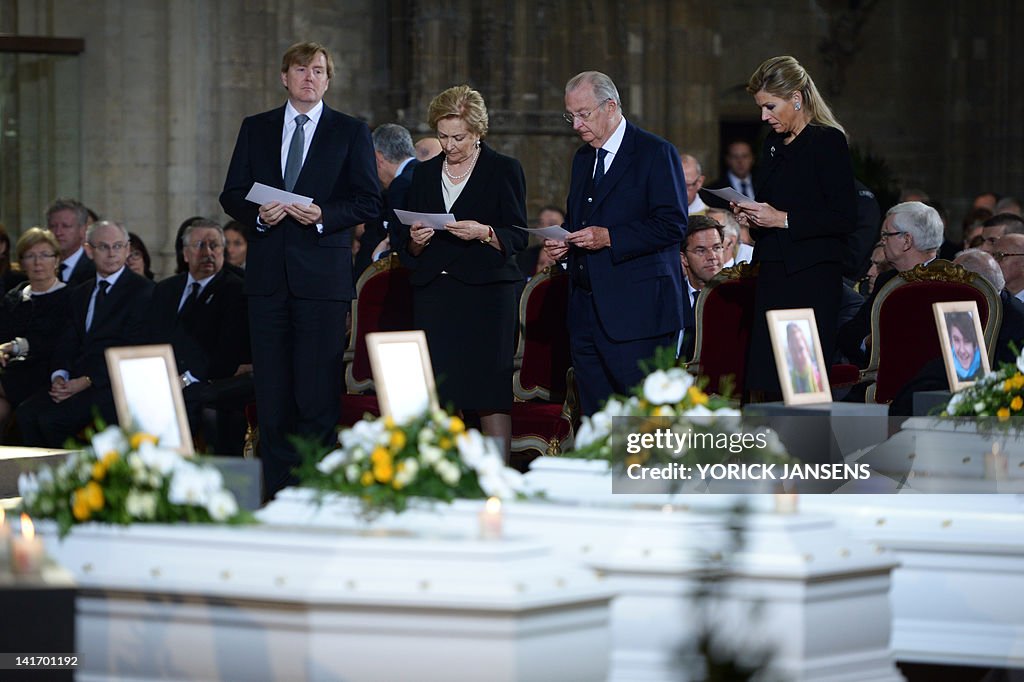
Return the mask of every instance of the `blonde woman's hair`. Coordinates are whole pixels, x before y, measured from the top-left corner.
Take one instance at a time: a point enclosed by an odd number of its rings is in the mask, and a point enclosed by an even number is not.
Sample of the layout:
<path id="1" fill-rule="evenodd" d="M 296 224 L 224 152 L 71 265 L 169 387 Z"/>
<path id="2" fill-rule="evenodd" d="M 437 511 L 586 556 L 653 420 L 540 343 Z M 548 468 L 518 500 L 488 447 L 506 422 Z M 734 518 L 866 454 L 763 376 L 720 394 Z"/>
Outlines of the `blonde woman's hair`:
<path id="1" fill-rule="evenodd" d="M 752 96 L 763 90 L 773 96 L 788 100 L 796 92 L 801 92 L 803 105 L 806 109 L 812 123 L 832 127 L 846 135 L 846 131 L 837 119 L 817 89 L 811 77 L 793 56 L 779 56 L 765 60 L 750 77 L 746 89 Z"/>
<path id="2" fill-rule="evenodd" d="M 59 244 L 54 235 L 50 230 L 40 227 L 32 227 L 24 232 L 16 243 L 15 251 L 18 260 L 20 260 L 28 250 L 40 243 L 46 243 L 53 249 L 56 255 L 56 264 L 58 268 L 61 261 L 61 253 Z"/>
<path id="3" fill-rule="evenodd" d="M 431 128 L 436 131 L 438 122 L 442 119 L 450 117 L 456 117 L 464 121 L 471 132 L 478 135 L 482 138 L 486 135 L 488 128 L 488 118 L 487 109 L 482 96 L 479 92 L 467 85 L 458 85 L 450 88 L 437 95 L 430 103 L 428 110 L 428 122 Z"/>

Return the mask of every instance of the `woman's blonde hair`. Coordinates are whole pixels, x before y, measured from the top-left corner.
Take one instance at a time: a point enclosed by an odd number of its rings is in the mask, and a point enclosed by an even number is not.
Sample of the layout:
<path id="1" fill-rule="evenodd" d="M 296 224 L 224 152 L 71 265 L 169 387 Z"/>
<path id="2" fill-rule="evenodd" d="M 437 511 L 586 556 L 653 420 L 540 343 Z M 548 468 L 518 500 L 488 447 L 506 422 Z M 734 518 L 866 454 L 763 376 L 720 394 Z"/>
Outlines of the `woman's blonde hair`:
<path id="1" fill-rule="evenodd" d="M 481 94 L 467 85 L 460 85 L 449 88 L 438 95 L 430 102 L 428 109 L 428 122 L 431 128 L 436 131 L 438 122 L 442 119 L 450 117 L 456 117 L 464 121 L 471 132 L 478 135 L 482 138 L 486 135 L 488 128 L 488 116 L 486 106 Z"/>
<path id="2" fill-rule="evenodd" d="M 40 243 L 46 243 L 53 249 L 56 255 L 56 265 L 58 268 L 61 261 L 61 254 L 59 244 L 54 235 L 50 230 L 39 227 L 32 227 L 24 232 L 16 243 L 16 252 L 19 262 L 26 252 L 33 247 Z"/>
<path id="3" fill-rule="evenodd" d="M 811 123 L 833 127 L 846 135 L 846 131 L 834 115 L 828 105 L 818 91 L 811 77 L 793 56 L 777 56 L 764 61 L 751 76 L 746 87 L 747 92 L 753 96 L 762 90 L 773 96 L 788 100 L 795 92 L 800 92 Z"/>

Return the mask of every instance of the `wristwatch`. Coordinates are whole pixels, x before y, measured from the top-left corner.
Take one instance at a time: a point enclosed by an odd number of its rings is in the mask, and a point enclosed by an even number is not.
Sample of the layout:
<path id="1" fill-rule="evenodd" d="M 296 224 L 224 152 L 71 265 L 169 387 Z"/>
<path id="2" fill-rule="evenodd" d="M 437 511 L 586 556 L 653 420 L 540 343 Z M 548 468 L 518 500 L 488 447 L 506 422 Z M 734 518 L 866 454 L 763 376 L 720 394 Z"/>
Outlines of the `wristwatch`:
<path id="1" fill-rule="evenodd" d="M 488 236 L 485 238 L 479 240 L 481 243 L 488 244 L 492 242 L 494 238 L 494 231 L 492 227 L 488 226 Z"/>
<path id="2" fill-rule="evenodd" d="M 185 388 L 199 381 L 186 373 L 181 375 L 180 379 L 181 379 L 182 388 Z"/>

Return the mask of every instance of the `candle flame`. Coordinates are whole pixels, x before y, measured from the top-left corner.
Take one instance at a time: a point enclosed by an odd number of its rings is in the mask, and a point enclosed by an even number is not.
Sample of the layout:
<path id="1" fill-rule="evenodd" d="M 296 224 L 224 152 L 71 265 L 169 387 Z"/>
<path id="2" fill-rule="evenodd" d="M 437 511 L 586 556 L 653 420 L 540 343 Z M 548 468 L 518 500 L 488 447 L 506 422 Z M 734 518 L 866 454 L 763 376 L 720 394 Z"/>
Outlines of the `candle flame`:
<path id="1" fill-rule="evenodd" d="M 21 513 L 21 535 L 27 540 L 32 540 L 34 537 L 34 526 L 32 521 L 26 513 Z"/>
<path id="2" fill-rule="evenodd" d="M 485 504 L 485 510 L 487 514 L 499 514 L 501 510 L 501 500 L 496 497 L 489 497 Z"/>

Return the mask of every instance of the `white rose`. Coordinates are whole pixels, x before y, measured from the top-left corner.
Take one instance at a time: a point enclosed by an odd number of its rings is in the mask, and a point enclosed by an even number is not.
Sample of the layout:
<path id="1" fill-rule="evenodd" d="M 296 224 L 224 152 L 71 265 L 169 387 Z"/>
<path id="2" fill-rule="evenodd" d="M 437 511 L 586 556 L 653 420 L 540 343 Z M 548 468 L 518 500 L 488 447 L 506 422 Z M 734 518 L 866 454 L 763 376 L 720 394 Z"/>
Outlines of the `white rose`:
<path id="1" fill-rule="evenodd" d="M 422 462 L 427 465 L 433 465 L 444 458 L 444 451 L 440 448 L 434 445 L 421 445 L 419 449 L 419 457 Z"/>
<path id="2" fill-rule="evenodd" d="M 402 459 L 396 468 L 395 481 L 400 486 L 407 486 L 415 480 L 419 470 L 419 465 L 416 459 L 412 458 Z"/>
<path id="3" fill-rule="evenodd" d="M 963 400 L 963 394 L 960 392 L 953 394 L 948 404 L 946 409 L 949 414 L 954 414 L 959 406 Z"/>
<path id="4" fill-rule="evenodd" d="M 358 465 L 353 463 L 348 465 L 345 469 L 345 474 L 346 480 L 350 482 L 354 482 L 358 481 L 361 475 L 361 471 Z"/>
<path id="5" fill-rule="evenodd" d="M 238 513 L 238 506 L 234 496 L 231 492 L 221 489 L 212 493 L 206 505 L 207 510 L 214 521 L 221 522 L 225 521 Z"/>
<path id="6" fill-rule="evenodd" d="M 120 428 L 116 426 L 109 426 L 101 432 L 94 435 L 91 440 L 93 450 L 98 458 L 102 458 L 110 452 L 115 452 L 119 454 L 128 449 L 129 444 Z"/>
<path id="7" fill-rule="evenodd" d="M 521 473 L 513 469 L 503 466 L 493 471 L 479 477 L 481 488 L 487 496 L 494 496 L 503 499 L 508 499 L 524 489 L 524 480 Z"/>
<path id="8" fill-rule="evenodd" d="M 158 447 L 148 441 L 142 443 L 138 449 L 138 455 L 147 468 L 154 470 L 165 476 L 169 474 L 185 460 L 180 454 L 172 450 Z"/>
<path id="9" fill-rule="evenodd" d="M 127 512 L 133 517 L 142 520 L 150 520 L 156 516 L 157 499 L 155 493 L 149 492 L 149 493 L 132 490 L 128 495 L 125 502 Z"/>
<path id="10" fill-rule="evenodd" d="M 647 376 L 643 384 L 643 396 L 651 403 L 657 405 L 669 403 L 678 403 L 685 396 L 688 385 L 676 375 L 670 375 L 663 370 L 658 370 Z"/>
<path id="11" fill-rule="evenodd" d="M 1017 368 L 1020 372 L 1024 373 L 1024 349 L 1022 349 L 1021 355 L 1017 358 L 1016 363 Z"/>
<path id="12" fill-rule="evenodd" d="M 475 429 L 469 429 L 456 437 L 456 445 L 461 458 L 469 466 L 475 469 L 483 458 L 486 451 L 486 444 L 485 439 L 481 433 Z"/>
<path id="13" fill-rule="evenodd" d="M 38 478 L 36 474 L 32 472 L 26 472 L 19 475 L 18 480 L 18 491 L 23 500 L 26 505 L 32 505 L 34 502 L 40 487 Z"/>
<path id="14" fill-rule="evenodd" d="M 328 474 L 332 473 L 346 462 L 348 458 L 345 452 L 341 450 L 334 450 L 328 454 L 317 464 L 317 468 L 321 473 Z"/>
<path id="15" fill-rule="evenodd" d="M 457 485 L 461 478 L 461 472 L 459 467 L 452 462 L 446 459 L 442 459 L 433 466 L 435 470 L 445 484 L 451 486 Z"/>

